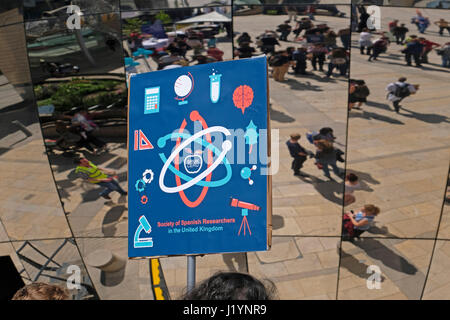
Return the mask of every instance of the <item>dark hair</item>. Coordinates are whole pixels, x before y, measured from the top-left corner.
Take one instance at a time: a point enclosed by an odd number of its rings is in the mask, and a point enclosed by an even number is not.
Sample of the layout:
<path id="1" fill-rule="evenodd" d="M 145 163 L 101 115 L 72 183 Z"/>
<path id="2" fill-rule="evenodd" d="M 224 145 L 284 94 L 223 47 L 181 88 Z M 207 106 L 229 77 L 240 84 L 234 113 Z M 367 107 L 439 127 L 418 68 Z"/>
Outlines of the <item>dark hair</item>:
<path id="1" fill-rule="evenodd" d="M 333 129 L 329 127 L 324 127 L 320 129 L 319 132 L 320 134 L 325 135 L 331 133 L 331 134 L 333 133 Z"/>
<path id="2" fill-rule="evenodd" d="M 400 82 L 404 82 L 408 79 L 405 77 L 401 77 L 397 80 Z"/>
<path id="3" fill-rule="evenodd" d="M 233 272 L 219 272 L 205 280 L 196 287 L 185 294 L 182 298 L 184 300 L 269 300 L 273 299 L 276 289 L 274 285 L 271 281 L 267 280 L 267 285 L 265 285 L 259 280 L 248 274 Z"/>
<path id="4" fill-rule="evenodd" d="M 354 182 L 358 181 L 358 177 L 357 175 L 353 173 L 348 173 L 346 177 L 348 181 L 353 182 Z"/>

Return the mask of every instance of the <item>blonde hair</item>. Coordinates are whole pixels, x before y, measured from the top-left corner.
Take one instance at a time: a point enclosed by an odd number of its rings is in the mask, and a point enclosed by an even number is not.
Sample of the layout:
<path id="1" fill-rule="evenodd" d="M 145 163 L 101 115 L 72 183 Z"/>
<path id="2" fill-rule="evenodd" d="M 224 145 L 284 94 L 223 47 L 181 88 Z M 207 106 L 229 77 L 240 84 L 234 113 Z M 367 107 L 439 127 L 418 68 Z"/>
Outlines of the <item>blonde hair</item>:
<path id="1" fill-rule="evenodd" d="M 322 139 L 317 141 L 317 147 L 321 149 L 322 150 L 329 150 L 333 148 L 333 143 L 327 140 L 322 140 Z"/>
<path id="2" fill-rule="evenodd" d="M 376 216 L 380 213 L 380 209 L 376 206 L 371 204 L 366 204 L 365 206 L 364 204 L 364 209 L 365 213 Z"/>
<path id="3" fill-rule="evenodd" d="M 36 282 L 25 286 L 17 291 L 11 300 L 69 300 L 69 295 L 66 289 L 59 286 L 40 282 Z"/>

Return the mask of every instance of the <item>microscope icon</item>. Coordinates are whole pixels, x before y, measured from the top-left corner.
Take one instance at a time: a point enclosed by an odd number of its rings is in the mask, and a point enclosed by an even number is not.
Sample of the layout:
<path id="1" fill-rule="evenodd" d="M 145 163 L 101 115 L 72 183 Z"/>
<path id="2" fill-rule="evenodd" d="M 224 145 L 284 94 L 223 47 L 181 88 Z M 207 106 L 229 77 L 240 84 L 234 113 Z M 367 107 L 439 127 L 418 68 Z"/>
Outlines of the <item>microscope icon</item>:
<path id="1" fill-rule="evenodd" d="M 143 214 L 139 219 L 140 224 L 136 230 L 134 237 L 134 248 L 154 247 L 153 246 L 153 241 L 151 237 L 139 237 L 143 230 L 146 234 L 152 233 L 151 232 L 151 226 L 148 221 Z"/>

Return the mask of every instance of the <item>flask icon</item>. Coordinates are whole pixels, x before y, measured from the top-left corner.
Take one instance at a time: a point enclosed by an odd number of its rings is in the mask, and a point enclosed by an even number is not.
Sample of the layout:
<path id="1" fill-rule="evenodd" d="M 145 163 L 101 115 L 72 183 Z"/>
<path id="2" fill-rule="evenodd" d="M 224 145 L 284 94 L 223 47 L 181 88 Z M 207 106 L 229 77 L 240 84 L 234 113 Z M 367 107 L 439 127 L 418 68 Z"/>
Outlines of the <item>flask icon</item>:
<path id="1" fill-rule="evenodd" d="M 213 74 L 209 76 L 210 78 L 210 98 L 212 103 L 217 103 L 220 97 L 220 90 L 221 78 L 222 74 L 217 74 L 214 72 Z"/>

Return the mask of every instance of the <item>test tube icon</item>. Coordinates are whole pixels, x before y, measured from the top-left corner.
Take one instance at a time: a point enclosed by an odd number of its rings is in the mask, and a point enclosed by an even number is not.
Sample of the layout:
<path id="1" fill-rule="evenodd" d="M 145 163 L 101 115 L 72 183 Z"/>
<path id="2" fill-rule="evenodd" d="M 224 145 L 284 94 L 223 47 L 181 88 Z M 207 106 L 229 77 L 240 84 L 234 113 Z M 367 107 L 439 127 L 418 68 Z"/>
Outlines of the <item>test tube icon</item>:
<path id="1" fill-rule="evenodd" d="M 221 74 L 217 74 L 214 72 L 213 74 L 209 76 L 210 78 L 210 95 L 211 101 L 212 103 L 216 103 L 219 101 L 220 95 Z"/>

